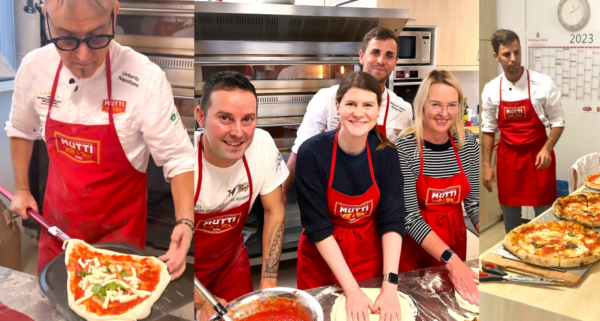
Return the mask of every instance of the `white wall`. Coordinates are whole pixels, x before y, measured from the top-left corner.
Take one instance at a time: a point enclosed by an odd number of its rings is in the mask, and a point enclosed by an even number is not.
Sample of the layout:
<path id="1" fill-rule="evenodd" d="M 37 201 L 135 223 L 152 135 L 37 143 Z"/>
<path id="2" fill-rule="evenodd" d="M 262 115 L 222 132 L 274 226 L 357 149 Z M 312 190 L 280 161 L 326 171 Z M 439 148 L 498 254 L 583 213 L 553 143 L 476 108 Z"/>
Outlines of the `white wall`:
<path id="1" fill-rule="evenodd" d="M 0 184 L 9 190 L 13 192 L 14 183 L 14 179 L 12 165 L 9 148 L 9 140 L 4 129 L 0 130 Z M 8 119 L 11 107 L 13 91 L 13 81 L 6 81 L 4 82 L 0 82 L 0 126 L 3 128 L 5 123 Z M 0 196 L 0 200 L 4 201 L 5 204 L 11 204 L 8 200 L 2 196 Z"/>
<path id="2" fill-rule="evenodd" d="M 463 91 L 463 95 L 467 98 L 469 106 L 474 112 L 479 102 L 479 71 L 452 71 L 452 74 L 456 77 L 460 84 Z"/>
<path id="3" fill-rule="evenodd" d="M 527 66 L 527 31 L 541 32 L 555 30 L 564 30 L 558 21 L 557 8 L 560 0 L 499 0 L 497 4 L 497 27 L 515 31 L 520 36 L 523 54 L 522 65 Z M 566 128 L 555 149 L 557 161 L 557 180 L 567 180 L 568 170 L 575 162 L 579 158 L 587 154 L 600 151 L 600 135 L 597 130 L 600 126 L 600 115 L 565 112 Z M 597 16 L 600 12 L 600 1 L 590 0 L 591 18 L 585 27 L 576 33 L 583 33 L 589 31 L 600 30 L 600 20 Z M 563 99 L 563 106 L 575 103 L 567 99 Z"/>

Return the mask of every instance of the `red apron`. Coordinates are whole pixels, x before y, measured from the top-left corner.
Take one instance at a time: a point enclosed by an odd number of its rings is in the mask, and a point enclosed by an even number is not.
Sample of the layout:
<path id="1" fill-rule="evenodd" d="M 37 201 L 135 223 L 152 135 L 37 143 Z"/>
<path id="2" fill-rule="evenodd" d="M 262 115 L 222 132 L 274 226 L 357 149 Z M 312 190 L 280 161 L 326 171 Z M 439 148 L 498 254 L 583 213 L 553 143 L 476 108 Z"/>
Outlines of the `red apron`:
<path id="1" fill-rule="evenodd" d="M 471 189 L 468 179 L 464 172 L 454 140 L 450 137 L 451 141 L 461 172 L 447 178 L 436 178 L 423 175 L 423 150 L 421 146 L 421 162 L 420 171 L 416 185 L 416 189 L 420 212 L 424 220 L 432 229 L 462 260 L 466 260 L 467 241 L 466 228 L 463 216 L 462 202 L 469 193 Z M 408 234 L 403 240 L 399 270 L 401 272 L 441 265 L 439 258 L 434 258 L 426 251 Z"/>
<path id="2" fill-rule="evenodd" d="M 65 123 L 52 119 L 51 113 L 61 70 L 63 65 L 61 61 L 55 76 L 46 120 L 45 135 L 49 159 L 48 178 L 43 210 L 44 217 L 72 238 L 81 239 L 89 243 L 112 242 L 124 242 L 144 249 L 146 236 L 147 198 L 146 174 L 139 171 L 132 166 L 122 147 L 115 128 L 112 107 L 108 111 L 109 125 L 89 125 Z M 62 244 L 51 237 L 46 230 L 42 228 L 38 260 L 38 274 L 45 265 L 62 251 Z M 109 51 L 106 55 L 106 75 L 108 100 L 111 101 L 111 72 Z M 97 108 L 101 108 L 100 100 Z"/>
<path id="3" fill-rule="evenodd" d="M 538 206 L 552 204 L 556 198 L 556 164 L 554 152 L 551 153 L 552 162 L 548 168 L 541 170 L 537 170 L 535 163 L 537 155 L 543 147 L 547 140 L 546 130 L 535 111 L 530 94 L 529 74 L 527 70 L 528 98 L 520 101 L 510 102 L 502 101 L 502 76 L 500 80 L 500 98 L 498 124 L 501 134 L 498 145 L 497 158 L 497 180 L 499 199 L 500 204 L 507 206 Z"/>
<path id="4" fill-rule="evenodd" d="M 249 196 L 248 201 L 234 208 L 218 212 L 208 213 L 195 212 L 195 240 L 194 244 L 195 254 L 195 275 L 204 286 L 214 295 L 224 299 L 228 302 L 238 297 L 253 291 L 249 260 L 243 237 L 242 230 L 249 213 L 253 190 L 253 186 L 250 171 L 245 156 L 242 157 L 249 183 Z M 198 151 L 198 179 L 194 205 L 198 201 L 202 184 L 202 139 L 200 137 Z"/>
<path id="5" fill-rule="evenodd" d="M 379 130 L 383 135 L 387 137 L 386 134 L 386 126 L 388 113 L 390 101 L 389 94 L 389 92 L 387 92 L 387 103 L 385 113 L 384 120 L 382 125 L 378 125 Z"/>
<path id="6" fill-rule="evenodd" d="M 378 233 L 378 229 L 375 218 L 376 210 L 380 197 L 380 193 L 374 176 L 368 140 L 366 145 L 371 176 L 373 184 L 364 194 L 357 196 L 349 196 L 332 189 L 338 142 L 339 130 L 335 135 L 330 177 L 326 193 L 328 206 L 328 211 L 333 223 L 334 231 L 333 236 L 337 242 L 347 264 L 356 280 L 360 280 L 380 276 L 383 272 L 383 263 L 382 240 Z M 314 244 L 309 242 L 303 231 L 299 242 L 297 270 L 297 287 L 302 290 L 334 284 L 339 284 L 332 271 L 323 258 Z"/>

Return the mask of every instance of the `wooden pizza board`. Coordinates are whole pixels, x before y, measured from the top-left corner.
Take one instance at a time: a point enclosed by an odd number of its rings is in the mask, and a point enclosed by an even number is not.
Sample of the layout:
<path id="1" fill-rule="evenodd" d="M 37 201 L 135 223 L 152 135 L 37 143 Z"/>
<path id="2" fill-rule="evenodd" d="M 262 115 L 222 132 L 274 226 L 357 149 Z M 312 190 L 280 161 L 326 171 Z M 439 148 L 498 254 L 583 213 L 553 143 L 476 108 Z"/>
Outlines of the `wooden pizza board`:
<path id="1" fill-rule="evenodd" d="M 565 280 L 564 285 L 570 287 L 576 286 L 581 282 L 583 275 L 568 272 L 561 272 L 548 269 L 505 258 L 499 255 L 490 253 L 481 259 L 482 264 L 489 263 L 493 263 L 503 270 L 510 272 L 522 274 L 539 276 L 552 278 L 563 279 Z"/>

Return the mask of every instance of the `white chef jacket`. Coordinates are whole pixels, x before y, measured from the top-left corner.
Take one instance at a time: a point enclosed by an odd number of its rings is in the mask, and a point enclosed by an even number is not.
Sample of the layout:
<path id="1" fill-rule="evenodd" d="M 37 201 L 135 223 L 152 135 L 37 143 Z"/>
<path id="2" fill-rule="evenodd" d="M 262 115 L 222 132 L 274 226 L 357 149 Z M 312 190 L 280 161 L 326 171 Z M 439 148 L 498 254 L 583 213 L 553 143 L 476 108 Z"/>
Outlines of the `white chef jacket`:
<path id="1" fill-rule="evenodd" d="M 202 187 L 197 201 L 195 205 L 195 213 L 209 213 L 226 210 L 239 206 L 248 201 L 249 193 L 249 181 L 242 158 L 233 165 L 224 169 L 211 164 L 202 156 Z M 254 134 L 253 141 L 246 151 L 245 154 L 253 184 L 253 190 L 250 207 L 252 207 L 258 195 L 267 195 L 280 186 L 290 174 L 282 156 L 277 148 L 273 139 L 268 132 L 261 129 L 256 129 Z M 198 158 L 196 155 L 195 160 L 195 193 L 198 186 Z M 195 145 L 199 146 L 200 133 L 195 134 Z"/>
<path id="2" fill-rule="evenodd" d="M 335 103 L 335 98 L 339 85 L 336 85 L 331 87 L 322 89 L 317 92 L 308 104 L 306 113 L 300 126 L 297 132 L 297 137 L 292 148 L 292 152 L 297 154 L 299 147 L 303 142 L 312 137 L 323 132 L 336 129 L 340 120 Z M 378 125 L 382 125 L 384 121 L 387 103 L 387 95 L 389 92 L 390 102 L 386 126 L 386 135 L 392 142 L 402 130 L 412 125 L 412 108 L 410 104 L 386 88 L 382 96 L 382 101 L 377 122 Z"/>
<path id="3" fill-rule="evenodd" d="M 123 149 L 132 166 L 141 172 L 146 172 L 150 152 L 157 166 L 163 166 L 164 175 L 167 181 L 181 173 L 194 171 L 194 148 L 175 106 L 171 87 L 166 78 L 165 73 L 145 56 L 113 41 L 109 44 L 112 78 L 112 98 L 119 108 L 113 110 L 115 127 Z M 53 43 L 28 53 L 24 58 L 15 78 L 15 88 L 11 112 L 5 127 L 8 137 L 18 137 L 30 140 L 45 139 L 44 132 L 50 96 L 55 75 L 60 61 L 60 57 Z M 51 118 L 66 123 L 90 125 L 109 124 L 108 113 L 101 108 L 108 97 L 106 81 L 106 69 L 104 63 L 91 78 L 82 79 L 75 77 L 64 65 L 61 71 Z"/>
<path id="4" fill-rule="evenodd" d="M 481 131 L 493 133 L 498 132 L 498 124 L 497 126 L 500 98 L 500 80 L 502 77 L 502 99 L 505 101 L 519 101 L 528 98 L 527 70 L 524 71 L 520 79 L 515 83 L 508 81 L 503 73 L 485 85 L 482 94 L 482 116 Z M 531 101 L 538 116 L 545 127 L 565 127 L 564 116 L 561 100 L 561 93 L 550 77 L 529 69 Z"/>

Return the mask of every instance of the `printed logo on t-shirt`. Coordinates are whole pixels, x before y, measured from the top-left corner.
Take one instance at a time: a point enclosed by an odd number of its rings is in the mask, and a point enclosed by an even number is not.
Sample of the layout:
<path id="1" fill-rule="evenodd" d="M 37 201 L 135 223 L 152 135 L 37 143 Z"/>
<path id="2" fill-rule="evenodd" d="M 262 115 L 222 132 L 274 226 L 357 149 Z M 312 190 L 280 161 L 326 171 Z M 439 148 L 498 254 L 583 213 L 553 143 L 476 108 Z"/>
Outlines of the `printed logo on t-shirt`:
<path id="1" fill-rule="evenodd" d="M 196 226 L 195 230 L 214 234 L 221 233 L 231 230 L 238 226 L 242 212 L 236 214 L 230 214 L 217 217 L 214 217 L 202 220 L 200 219 L 196 219 Z"/>
<path id="2" fill-rule="evenodd" d="M 244 192 L 249 190 L 249 183 L 247 182 L 245 183 L 243 183 L 236 186 L 232 189 L 227 191 L 229 196 L 233 196 L 237 193 L 240 192 Z"/>
<path id="3" fill-rule="evenodd" d="M 276 173 L 278 173 L 281 168 L 282 164 L 284 160 L 283 156 L 278 151 L 276 159 Z"/>
<path id="4" fill-rule="evenodd" d="M 84 163 L 95 163 L 100 164 L 100 141 L 91 140 L 80 138 L 67 136 L 59 132 L 55 132 L 55 138 L 57 151 L 77 162 Z"/>
<path id="5" fill-rule="evenodd" d="M 438 189 L 428 188 L 427 193 L 426 205 L 439 205 L 448 204 L 459 203 L 460 199 L 461 187 L 459 186 L 453 186 L 445 189 Z"/>
<path id="6" fill-rule="evenodd" d="M 36 97 L 42 106 L 48 106 L 50 101 L 51 92 L 40 92 L 40 94 Z M 55 95 L 55 98 L 53 103 L 53 107 L 58 108 L 62 103 L 62 101 L 60 100 L 58 95 Z"/>
<path id="7" fill-rule="evenodd" d="M 334 210 L 334 214 L 340 217 L 349 223 L 355 223 L 359 221 L 372 215 L 373 209 L 373 202 L 374 201 L 370 200 L 360 205 L 350 205 L 336 202 Z"/>
<path id="8" fill-rule="evenodd" d="M 406 109 L 400 106 L 401 105 L 397 105 L 393 102 L 390 102 L 390 107 L 400 113 L 404 112 L 405 110 Z"/>
<path id="9" fill-rule="evenodd" d="M 113 115 L 122 114 L 126 112 L 126 107 L 127 103 L 126 101 L 116 100 L 112 100 L 104 99 L 102 105 L 102 111 L 108 113 L 109 109 L 112 105 Z"/>
<path id="10" fill-rule="evenodd" d="M 526 119 L 526 113 L 525 106 L 519 106 L 517 107 L 504 107 L 504 118 L 510 120 Z"/>

